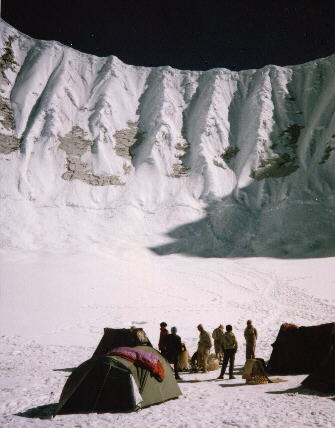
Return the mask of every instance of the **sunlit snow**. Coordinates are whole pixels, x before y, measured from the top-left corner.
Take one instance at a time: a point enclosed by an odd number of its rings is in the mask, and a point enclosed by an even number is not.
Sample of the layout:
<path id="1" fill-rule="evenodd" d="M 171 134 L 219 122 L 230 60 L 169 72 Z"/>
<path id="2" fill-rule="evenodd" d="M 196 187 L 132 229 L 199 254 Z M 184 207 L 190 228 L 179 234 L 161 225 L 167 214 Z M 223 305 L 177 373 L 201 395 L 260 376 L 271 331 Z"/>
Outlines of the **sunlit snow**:
<path id="1" fill-rule="evenodd" d="M 257 356 L 268 359 L 281 322 L 311 325 L 335 321 L 335 229 L 334 214 L 335 106 L 334 56 L 288 67 L 270 65 L 258 70 L 234 72 L 222 68 L 206 71 L 181 71 L 167 67 L 149 68 L 126 65 L 115 57 L 101 58 L 84 54 L 55 42 L 33 40 L 0 21 L 0 325 L 1 341 L 0 426 L 17 427 L 38 426 L 203 427 L 213 426 L 266 427 L 333 426 L 334 397 L 296 390 L 304 376 L 285 376 L 286 382 L 248 387 L 239 375 L 232 381 L 213 381 L 219 373 L 183 374 L 181 398 L 129 414 L 50 416 L 70 370 L 91 356 L 106 327 L 142 326 L 157 346 L 160 321 L 176 326 L 190 353 L 196 351 L 200 321 L 210 333 L 217 325 L 231 323 L 241 345 L 237 357 L 237 370 L 243 366 L 245 355 L 243 328 L 250 317 L 258 330 Z"/>

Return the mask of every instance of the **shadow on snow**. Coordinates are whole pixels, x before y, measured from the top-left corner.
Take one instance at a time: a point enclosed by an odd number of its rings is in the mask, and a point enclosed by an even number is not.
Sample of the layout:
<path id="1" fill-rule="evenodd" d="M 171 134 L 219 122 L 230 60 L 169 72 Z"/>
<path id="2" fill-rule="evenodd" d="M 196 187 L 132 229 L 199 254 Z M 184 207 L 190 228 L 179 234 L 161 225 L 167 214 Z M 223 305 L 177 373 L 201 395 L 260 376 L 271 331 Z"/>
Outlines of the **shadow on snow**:
<path id="1" fill-rule="evenodd" d="M 57 406 L 57 403 L 54 403 L 50 404 L 38 406 L 27 410 L 26 411 L 15 414 L 15 416 L 18 416 L 28 418 L 48 419 L 52 419 L 55 410 Z"/>
<path id="2" fill-rule="evenodd" d="M 272 394 L 276 395 L 280 394 L 295 395 L 309 395 L 323 397 L 329 397 L 334 395 L 334 393 L 325 393 L 307 388 L 303 386 L 298 386 L 298 387 L 286 389 L 287 390 L 273 391 L 268 391 L 265 393 L 269 394 Z"/>
<path id="3" fill-rule="evenodd" d="M 285 201 L 273 207 L 266 207 L 258 209 L 251 209 L 245 203 L 234 200 L 231 196 L 227 198 L 210 202 L 207 207 L 203 219 L 182 225 L 166 233 L 173 241 L 169 243 L 150 248 L 156 255 L 182 254 L 192 256 L 209 258 L 214 257 L 218 258 L 263 257 L 288 258 L 301 258 L 330 257 L 335 256 L 335 223 L 333 219 L 335 204 L 334 200 Z"/>

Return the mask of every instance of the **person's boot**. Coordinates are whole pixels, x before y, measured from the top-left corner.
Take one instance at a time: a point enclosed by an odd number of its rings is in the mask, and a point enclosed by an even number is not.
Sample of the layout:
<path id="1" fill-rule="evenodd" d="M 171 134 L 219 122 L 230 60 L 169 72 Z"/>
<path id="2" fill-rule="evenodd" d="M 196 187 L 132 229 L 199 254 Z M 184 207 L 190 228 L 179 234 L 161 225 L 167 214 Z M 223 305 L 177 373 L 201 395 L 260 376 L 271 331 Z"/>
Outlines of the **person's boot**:
<path id="1" fill-rule="evenodd" d="M 224 378 L 225 377 L 221 375 L 216 378 L 219 379 L 223 380 Z"/>
<path id="2" fill-rule="evenodd" d="M 229 379 L 235 379 L 237 378 L 233 375 L 231 375 L 230 374 Z"/>

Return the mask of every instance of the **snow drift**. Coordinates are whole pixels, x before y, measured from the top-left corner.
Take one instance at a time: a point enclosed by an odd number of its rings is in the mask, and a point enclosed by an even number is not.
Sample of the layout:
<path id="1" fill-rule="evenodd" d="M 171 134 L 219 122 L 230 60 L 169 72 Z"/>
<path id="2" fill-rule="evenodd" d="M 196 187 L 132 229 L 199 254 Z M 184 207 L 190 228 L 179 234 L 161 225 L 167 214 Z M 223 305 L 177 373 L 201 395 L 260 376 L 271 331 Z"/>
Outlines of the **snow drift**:
<path id="1" fill-rule="evenodd" d="M 138 239 L 159 254 L 178 252 L 203 256 L 265 256 L 290 257 L 326 256 L 335 254 L 335 227 L 332 220 L 334 210 L 335 106 L 334 56 L 295 66 L 282 67 L 270 65 L 258 70 L 233 72 L 223 68 L 199 72 L 175 70 L 169 67 L 148 68 L 126 65 L 115 57 L 101 58 L 79 52 L 55 42 L 34 40 L 1 21 L 0 34 L 0 138 L 1 246 L 8 248 L 38 249 L 43 248 L 84 247 L 88 245 L 111 246 L 116 239 Z"/>

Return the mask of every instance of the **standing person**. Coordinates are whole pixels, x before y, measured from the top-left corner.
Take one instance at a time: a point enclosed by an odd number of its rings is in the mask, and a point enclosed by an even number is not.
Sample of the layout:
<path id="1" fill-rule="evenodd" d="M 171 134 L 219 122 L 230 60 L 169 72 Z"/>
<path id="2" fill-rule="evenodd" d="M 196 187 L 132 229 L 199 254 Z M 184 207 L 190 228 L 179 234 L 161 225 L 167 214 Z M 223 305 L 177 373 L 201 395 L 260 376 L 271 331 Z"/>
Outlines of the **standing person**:
<path id="1" fill-rule="evenodd" d="M 214 345 L 215 353 L 216 357 L 219 361 L 221 364 L 223 357 L 223 343 L 224 327 L 221 323 L 213 332 L 212 335 L 213 340 L 214 338 Z"/>
<path id="2" fill-rule="evenodd" d="M 256 343 L 258 335 L 257 330 L 252 324 L 252 320 L 248 320 L 247 322 L 247 326 L 244 331 L 244 336 L 246 340 L 246 359 L 254 359 L 255 357 L 255 353 Z"/>
<path id="3" fill-rule="evenodd" d="M 229 379 L 235 379 L 233 373 L 234 367 L 235 355 L 238 349 L 238 344 L 234 334 L 232 331 L 232 325 L 226 325 L 226 331 L 223 336 L 224 356 L 223 362 L 220 374 L 218 379 L 223 379 L 229 361 Z"/>
<path id="4" fill-rule="evenodd" d="M 177 380 L 181 380 L 181 379 L 178 373 L 178 358 L 182 350 L 181 337 L 176 334 L 177 332 L 177 328 L 172 326 L 171 330 L 171 334 L 166 335 L 165 338 L 166 350 L 166 354 L 168 361 L 174 365 L 174 371 L 175 377 Z"/>
<path id="5" fill-rule="evenodd" d="M 165 322 L 161 322 L 160 325 L 160 334 L 158 347 L 161 353 L 165 358 L 166 356 L 166 337 L 169 333 L 168 329 L 165 327 L 167 327 L 167 323 Z"/>
<path id="6" fill-rule="evenodd" d="M 200 332 L 197 353 L 198 351 L 198 364 L 201 369 L 205 374 L 207 371 L 207 365 L 209 354 L 210 348 L 212 347 L 212 343 L 211 338 L 208 332 L 204 330 L 203 324 L 199 324 L 197 327 Z"/>

